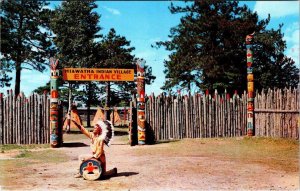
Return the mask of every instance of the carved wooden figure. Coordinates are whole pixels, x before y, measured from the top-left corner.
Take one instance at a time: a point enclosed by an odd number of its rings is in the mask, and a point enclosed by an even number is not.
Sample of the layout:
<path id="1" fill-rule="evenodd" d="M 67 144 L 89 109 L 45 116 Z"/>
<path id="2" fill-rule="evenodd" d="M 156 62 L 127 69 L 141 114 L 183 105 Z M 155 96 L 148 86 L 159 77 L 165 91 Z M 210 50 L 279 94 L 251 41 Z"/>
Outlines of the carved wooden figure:
<path id="1" fill-rule="evenodd" d="M 146 132 L 145 123 L 145 69 L 144 71 L 145 61 L 143 60 L 139 60 L 137 64 L 137 114 L 138 134 L 138 143 L 139 145 L 143 145 L 145 144 L 146 136 L 145 130 Z"/>
<path id="2" fill-rule="evenodd" d="M 248 96 L 247 123 L 247 135 L 249 136 L 253 136 L 254 134 L 253 115 L 254 117 L 254 77 L 252 71 L 253 71 L 252 67 L 253 61 L 253 54 L 251 49 L 252 47 L 252 41 L 254 33 L 251 34 L 246 36 L 246 40 L 247 56 L 247 88 Z"/>
<path id="3" fill-rule="evenodd" d="M 58 92 L 57 83 L 59 76 L 59 71 L 57 68 L 58 64 L 58 60 L 55 60 L 51 58 L 50 61 L 51 76 L 50 85 L 50 131 L 50 141 L 51 147 L 59 147 L 61 143 L 61 139 L 62 135 L 60 135 L 61 133 L 61 131 L 59 131 L 58 120 L 58 114 L 59 110 L 58 105 L 58 96 L 59 98 Z"/>

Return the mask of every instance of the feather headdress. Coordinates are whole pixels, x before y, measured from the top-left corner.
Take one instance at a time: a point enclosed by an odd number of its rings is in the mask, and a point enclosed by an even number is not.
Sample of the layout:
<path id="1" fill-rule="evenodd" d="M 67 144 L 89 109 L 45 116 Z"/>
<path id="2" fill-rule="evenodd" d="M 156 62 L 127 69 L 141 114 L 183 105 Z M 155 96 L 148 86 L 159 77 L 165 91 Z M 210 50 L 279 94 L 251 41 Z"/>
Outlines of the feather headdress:
<path id="1" fill-rule="evenodd" d="M 105 141 L 103 142 L 108 146 L 109 146 L 112 139 L 114 135 L 114 126 L 113 126 L 111 121 L 107 120 L 104 121 L 100 120 L 96 123 L 101 127 L 102 131 L 102 133 L 99 137 L 99 138 Z"/>

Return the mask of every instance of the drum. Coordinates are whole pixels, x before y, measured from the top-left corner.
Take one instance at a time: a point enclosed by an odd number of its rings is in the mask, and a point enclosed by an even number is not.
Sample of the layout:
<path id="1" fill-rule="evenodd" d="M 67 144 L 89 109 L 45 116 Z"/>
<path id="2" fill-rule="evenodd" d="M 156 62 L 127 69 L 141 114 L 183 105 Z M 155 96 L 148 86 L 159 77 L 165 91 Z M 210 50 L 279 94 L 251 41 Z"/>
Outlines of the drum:
<path id="1" fill-rule="evenodd" d="M 98 180 L 96 179 L 100 178 L 102 172 L 101 163 L 101 162 L 94 158 L 90 158 L 82 162 L 80 166 L 80 173 L 83 177 L 84 179 L 89 180 Z"/>

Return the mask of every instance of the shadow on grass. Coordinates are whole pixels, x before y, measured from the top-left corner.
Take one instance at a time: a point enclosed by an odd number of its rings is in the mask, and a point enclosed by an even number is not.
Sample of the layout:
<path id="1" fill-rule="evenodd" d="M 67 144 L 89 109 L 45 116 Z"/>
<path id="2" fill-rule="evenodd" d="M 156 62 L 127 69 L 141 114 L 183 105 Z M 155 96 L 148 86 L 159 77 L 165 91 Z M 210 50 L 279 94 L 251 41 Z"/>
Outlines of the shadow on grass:
<path id="1" fill-rule="evenodd" d="M 129 145 L 129 143 L 113 143 L 110 145 Z"/>
<path id="2" fill-rule="evenodd" d="M 128 132 L 120 131 L 114 131 L 114 135 L 117 136 L 121 136 L 128 135 Z"/>
<path id="3" fill-rule="evenodd" d="M 71 131 L 67 132 L 64 132 L 64 134 L 82 134 L 82 132 L 80 131 Z"/>
<path id="4" fill-rule="evenodd" d="M 67 143 L 63 143 L 62 147 L 86 147 L 89 145 L 79 142 L 71 142 Z"/>
<path id="5" fill-rule="evenodd" d="M 181 140 L 158 140 L 160 141 L 156 141 L 155 144 L 160 144 L 169 143 L 178 142 Z"/>

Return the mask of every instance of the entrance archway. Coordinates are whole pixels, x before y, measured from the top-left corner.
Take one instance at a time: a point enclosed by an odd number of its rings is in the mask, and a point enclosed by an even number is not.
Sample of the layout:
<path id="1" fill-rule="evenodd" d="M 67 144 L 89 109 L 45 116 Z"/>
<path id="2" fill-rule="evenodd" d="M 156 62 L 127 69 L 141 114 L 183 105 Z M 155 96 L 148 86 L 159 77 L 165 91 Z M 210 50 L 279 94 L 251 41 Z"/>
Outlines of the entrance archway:
<path id="1" fill-rule="evenodd" d="M 134 69 L 123 69 L 101 68 L 64 68 L 62 74 L 63 72 L 63 80 L 68 81 L 129 81 L 135 81 L 134 74 Z M 58 63 L 58 59 L 51 58 L 50 61 L 51 76 L 50 85 L 50 143 L 51 147 L 60 147 L 62 144 L 62 125 L 59 124 L 58 113 L 59 115 L 59 107 L 58 100 L 59 96 L 58 91 L 58 80 L 59 76 Z M 136 76 L 137 88 L 137 127 L 133 126 L 134 122 L 129 124 L 133 125 L 129 129 L 130 139 L 132 139 L 134 135 L 130 132 L 134 132 L 134 128 L 137 128 L 137 131 L 138 144 L 143 145 L 145 144 L 146 137 L 145 132 L 146 132 L 145 125 L 145 64 L 145 60 L 138 60 L 136 66 L 137 64 L 137 72 Z"/>

